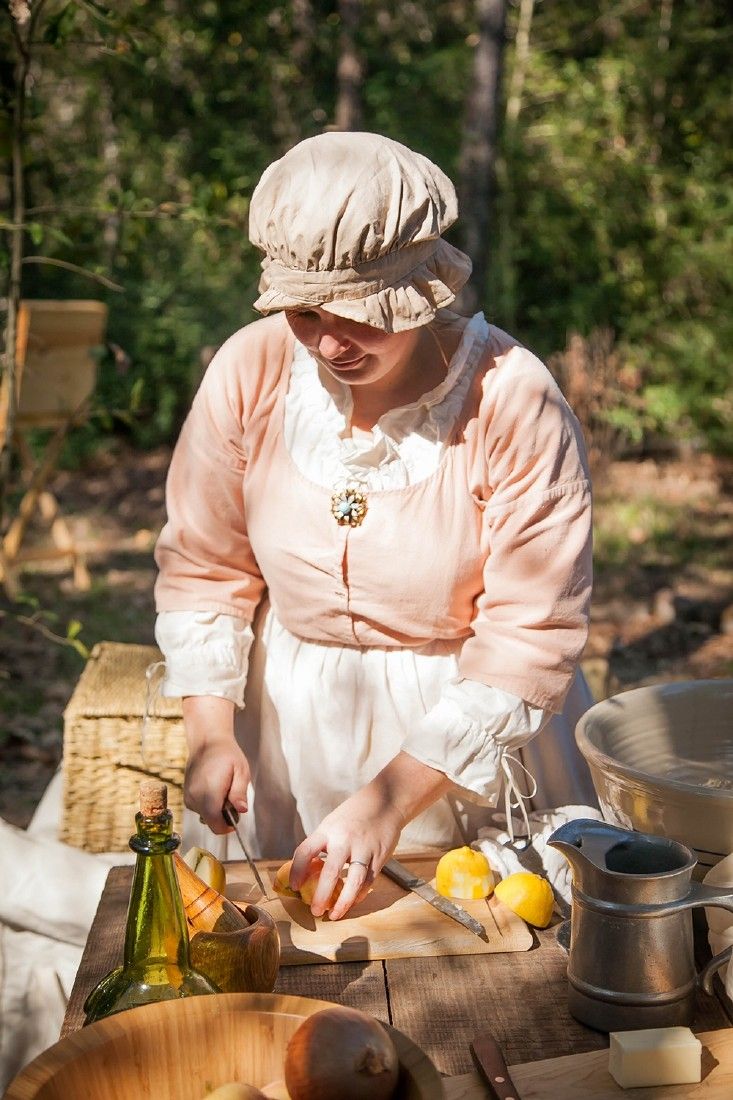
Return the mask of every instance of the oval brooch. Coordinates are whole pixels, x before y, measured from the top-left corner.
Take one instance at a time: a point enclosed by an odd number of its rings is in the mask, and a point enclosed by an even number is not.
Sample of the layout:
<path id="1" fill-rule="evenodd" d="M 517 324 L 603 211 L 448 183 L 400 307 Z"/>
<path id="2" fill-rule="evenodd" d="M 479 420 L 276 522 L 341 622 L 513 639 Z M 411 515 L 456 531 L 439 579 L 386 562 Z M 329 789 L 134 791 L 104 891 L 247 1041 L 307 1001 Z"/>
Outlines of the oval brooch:
<path id="1" fill-rule="evenodd" d="M 348 488 L 333 493 L 331 499 L 331 512 L 339 525 L 357 527 L 363 522 L 367 509 L 367 500 L 365 494 L 355 488 Z"/>

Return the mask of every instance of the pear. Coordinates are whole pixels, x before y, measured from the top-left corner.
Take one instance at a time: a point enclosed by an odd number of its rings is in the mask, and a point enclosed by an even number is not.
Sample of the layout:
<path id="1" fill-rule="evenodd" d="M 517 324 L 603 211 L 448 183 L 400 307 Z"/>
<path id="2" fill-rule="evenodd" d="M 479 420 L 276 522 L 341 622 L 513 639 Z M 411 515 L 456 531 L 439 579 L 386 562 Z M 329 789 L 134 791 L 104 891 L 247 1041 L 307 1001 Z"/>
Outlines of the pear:
<path id="1" fill-rule="evenodd" d="M 194 846 L 183 856 L 184 861 L 197 876 L 219 893 L 224 893 L 226 884 L 226 878 L 224 866 L 213 854 L 202 848 Z"/>

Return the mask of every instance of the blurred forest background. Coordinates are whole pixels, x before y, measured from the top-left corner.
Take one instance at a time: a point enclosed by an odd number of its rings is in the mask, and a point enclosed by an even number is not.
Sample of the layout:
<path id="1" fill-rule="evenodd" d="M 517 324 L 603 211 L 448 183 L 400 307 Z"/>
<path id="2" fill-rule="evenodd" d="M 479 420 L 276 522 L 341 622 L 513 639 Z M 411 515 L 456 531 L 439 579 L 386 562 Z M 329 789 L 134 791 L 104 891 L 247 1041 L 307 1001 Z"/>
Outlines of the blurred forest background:
<path id="1" fill-rule="evenodd" d="M 474 257 L 475 275 L 460 304 L 515 334 L 548 362 L 584 424 L 595 472 L 597 593 L 586 665 L 598 696 L 656 678 L 733 675 L 733 360 L 730 8 L 723 0 L 291 0 L 158 0 L 67 0 L 9 0 L 1 22 L 0 266 L 7 317 L 5 382 L 12 373 L 13 315 L 19 299 L 97 298 L 109 305 L 108 340 L 101 353 L 92 416 L 70 434 L 52 487 L 90 549 L 91 589 L 80 593 L 61 572 L 24 571 L 20 599 L 0 601 L 0 813 L 23 824 L 61 751 L 61 712 L 93 641 L 152 641 L 152 545 L 163 518 L 163 480 L 172 444 L 212 350 L 252 316 L 260 263 L 247 238 L 248 197 L 265 166 L 297 140 L 329 128 L 380 131 L 430 156 L 457 182 L 462 215 L 450 238 Z M 6 528 L 20 499 L 16 458 L 6 445 L 0 470 L 0 507 Z"/>

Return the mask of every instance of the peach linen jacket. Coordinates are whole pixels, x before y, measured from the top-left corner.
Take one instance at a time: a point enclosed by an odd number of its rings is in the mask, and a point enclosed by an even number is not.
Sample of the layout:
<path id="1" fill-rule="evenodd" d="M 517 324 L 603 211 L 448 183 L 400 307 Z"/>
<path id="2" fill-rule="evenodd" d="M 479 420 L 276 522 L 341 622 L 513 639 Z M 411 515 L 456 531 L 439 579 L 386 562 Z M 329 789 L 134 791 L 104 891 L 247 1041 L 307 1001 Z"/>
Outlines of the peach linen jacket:
<path id="1" fill-rule="evenodd" d="M 580 427 L 544 364 L 509 336 L 495 328 L 436 472 L 404 488 L 367 492 L 367 513 L 360 527 L 339 526 L 331 513 L 331 491 L 310 481 L 295 466 L 284 443 L 282 425 L 294 340 L 283 314 L 246 325 L 223 345 L 208 369 L 180 435 L 168 476 L 168 521 L 157 544 L 157 611 L 206 611 L 230 614 L 250 623 L 266 588 L 274 614 L 289 632 L 304 639 L 343 646 L 411 647 L 439 639 L 461 641 L 459 675 L 511 693 L 538 707 L 559 714 L 586 639 L 592 570 L 590 486 Z"/>

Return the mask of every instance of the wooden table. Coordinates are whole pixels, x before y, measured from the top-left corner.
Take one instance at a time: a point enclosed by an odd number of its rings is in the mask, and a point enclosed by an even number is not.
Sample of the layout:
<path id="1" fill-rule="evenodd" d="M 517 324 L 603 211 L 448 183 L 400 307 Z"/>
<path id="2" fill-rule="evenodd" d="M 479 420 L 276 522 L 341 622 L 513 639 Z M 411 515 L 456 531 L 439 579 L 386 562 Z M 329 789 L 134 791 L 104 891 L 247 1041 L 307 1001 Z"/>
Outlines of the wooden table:
<path id="1" fill-rule="evenodd" d="M 535 933 L 535 944 L 529 951 L 500 954 L 290 966 L 281 968 L 274 991 L 331 1001 L 360 1008 L 404 1032 L 428 1054 L 440 1072 L 451 1077 L 473 1070 L 468 1044 L 476 1032 L 488 1028 L 499 1041 L 509 1065 L 599 1049 L 608 1045 L 607 1037 L 573 1020 L 566 1006 L 566 953 L 556 940 L 557 926 Z M 82 1027 L 84 999 L 100 979 L 122 960 L 125 919 L 133 870 L 130 866 L 111 868 L 93 923 L 67 1009 L 61 1036 Z M 732 1026 L 733 1008 L 718 981 L 716 998 L 699 992 L 694 1030 L 709 1031 Z M 707 953 L 703 935 L 698 935 L 701 957 Z"/>

